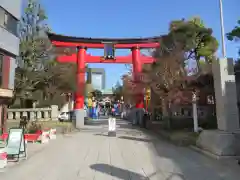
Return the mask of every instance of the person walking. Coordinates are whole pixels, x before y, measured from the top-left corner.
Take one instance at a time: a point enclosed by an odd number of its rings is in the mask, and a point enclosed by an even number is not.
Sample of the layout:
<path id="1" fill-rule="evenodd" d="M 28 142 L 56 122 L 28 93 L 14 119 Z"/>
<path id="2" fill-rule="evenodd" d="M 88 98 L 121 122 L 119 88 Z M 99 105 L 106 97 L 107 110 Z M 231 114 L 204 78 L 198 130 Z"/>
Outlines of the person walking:
<path id="1" fill-rule="evenodd" d="M 114 105 L 112 105 L 111 110 L 111 116 L 114 117 L 115 117 L 116 109 L 115 111 Z"/>
<path id="2" fill-rule="evenodd" d="M 96 114 L 98 120 L 100 115 L 100 110 L 99 103 L 97 103 L 96 106 Z"/>

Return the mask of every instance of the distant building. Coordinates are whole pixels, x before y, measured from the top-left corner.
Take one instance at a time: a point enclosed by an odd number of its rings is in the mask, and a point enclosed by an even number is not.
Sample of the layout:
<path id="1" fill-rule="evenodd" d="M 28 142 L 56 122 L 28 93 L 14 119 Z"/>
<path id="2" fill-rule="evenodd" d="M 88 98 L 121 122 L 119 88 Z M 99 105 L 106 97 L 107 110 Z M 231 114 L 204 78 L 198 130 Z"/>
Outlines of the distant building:
<path id="1" fill-rule="evenodd" d="M 14 82 L 15 74 L 16 62 L 16 58 L 19 54 L 19 43 L 20 41 L 18 35 L 18 24 L 21 17 L 21 7 L 22 3 L 21 0 L 14 0 L 14 2 L 10 0 L 1 0 L 0 3 L 0 115 L 1 113 L 0 120 L 0 125 L 2 129 L 3 127 L 4 119 L 6 119 L 6 113 L 4 113 L 6 108 L 5 104 L 13 97 Z"/>
<path id="2" fill-rule="evenodd" d="M 105 98 L 113 100 L 114 93 L 113 93 L 112 89 L 107 89 L 100 91 L 102 92 L 103 100 Z"/>
<path id="3" fill-rule="evenodd" d="M 87 79 L 88 82 L 91 82 L 93 89 L 102 90 L 104 90 L 106 85 L 106 79 L 105 70 L 102 68 L 90 68 L 88 72 Z"/>

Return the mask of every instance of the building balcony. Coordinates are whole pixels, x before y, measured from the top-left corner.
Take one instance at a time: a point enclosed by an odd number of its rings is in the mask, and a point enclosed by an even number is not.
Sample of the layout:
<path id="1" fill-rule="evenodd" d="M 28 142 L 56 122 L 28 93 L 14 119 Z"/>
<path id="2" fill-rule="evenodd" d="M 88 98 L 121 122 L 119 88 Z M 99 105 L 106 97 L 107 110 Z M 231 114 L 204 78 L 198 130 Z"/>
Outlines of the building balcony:
<path id="1" fill-rule="evenodd" d="M 1 97 L 8 98 L 12 98 L 13 96 L 13 90 L 9 89 L 4 89 L 0 88 L 0 97 L 3 98 Z"/>

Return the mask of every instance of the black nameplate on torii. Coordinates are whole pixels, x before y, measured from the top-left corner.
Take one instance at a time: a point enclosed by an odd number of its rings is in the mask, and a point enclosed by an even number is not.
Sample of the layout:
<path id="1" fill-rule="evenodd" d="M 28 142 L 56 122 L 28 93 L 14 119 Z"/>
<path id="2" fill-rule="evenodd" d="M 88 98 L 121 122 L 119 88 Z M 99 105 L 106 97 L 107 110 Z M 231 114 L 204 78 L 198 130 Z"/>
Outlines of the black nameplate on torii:
<path id="1" fill-rule="evenodd" d="M 104 43 L 104 59 L 115 59 L 115 52 L 114 43 L 109 42 L 105 42 L 107 43 Z"/>

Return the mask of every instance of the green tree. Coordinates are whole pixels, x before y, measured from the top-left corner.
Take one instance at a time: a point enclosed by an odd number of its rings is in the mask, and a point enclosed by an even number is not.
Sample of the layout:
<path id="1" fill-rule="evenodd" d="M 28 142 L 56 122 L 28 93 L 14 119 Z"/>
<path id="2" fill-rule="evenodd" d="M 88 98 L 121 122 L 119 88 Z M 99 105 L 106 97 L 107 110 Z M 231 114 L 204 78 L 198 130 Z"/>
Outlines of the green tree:
<path id="1" fill-rule="evenodd" d="M 40 83 L 39 75 L 41 74 L 40 71 L 44 71 L 44 67 L 49 59 L 49 55 L 48 50 L 50 47 L 50 43 L 44 33 L 49 30 L 46 24 L 46 20 L 47 18 L 43 9 L 38 2 L 39 1 L 28 0 L 28 2 L 23 15 L 21 19 L 19 27 L 20 47 L 20 55 L 18 59 L 18 67 L 16 68 L 15 81 L 15 85 L 13 103 L 18 98 L 24 99 L 32 96 L 32 91 L 34 91 L 36 86 Z"/>
<path id="2" fill-rule="evenodd" d="M 20 30 L 19 34 L 20 38 L 20 63 L 19 61 L 20 67 L 26 68 L 30 69 L 37 70 L 41 69 L 45 62 L 48 63 L 50 50 L 51 48 L 51 44 L 47 37 L 45 33 L 49 31 L 49 28 L 46 22 L 47 18 L 47 17 L 44 10 L 38 1 L 30 0 L 28 0 L 28 4 L 21 19 L 20 26 Z"/>
<path id="3" fill-rule="evenodd" d="M 211 66 L 211 62 L 215 60 L 214 54 L 218 48 L 218 43 L 215 37 L 213 37 L 211 29 L 206 27 L 201 19 L 195 17 L 189 20 L 185 20 L 185 19 L 173 21 L 170 24 L 169 28 L 169 32 L 161 37 L 159 41 L 161 46 L 152 53 L 156 60 L 152 67 L 144 72 L 144 77 L 142 82 L 143 83 L 139 85 L 141 90 L 141 85 L 151 87 L 153 93 L 155 93 L 161 99 L 163 103 L 162 107 L 164 110 L 164 112 L 171 116 L 170 108 L 172 103 L 179 103 L 175 100 L 184 101 L 190 101 L 190 99 L 186 99 L 184 94 L 193 92 L 192 91 L 196 88 L 189 85 L 188 79 L 196 79 L 204 72 L 206 73 L 206 69 L 210 69 L 207 73 L 211 73 L 211 68 L 206 68 L 201 65 L 201 61 L 204 61 L 206 66 Z M 191 61 L 195 61 L 196 67 L 192 67 L 196 70 L 195 71 L 190 78 L 187 65 L 187 63 Z"/>
<path id="4" fill-rule="evenodd" d="M 116 84 L 112 89 L 113 93 L 115 98 L 115 100 L 120 100 L 123 95 L 123 87 L 118 80 Z"/>
<path id="5" fill-rule="evenodd" d="M 169 34 L 162 36 L 160 41 L 161 45 L 160 48 L 155 51 L 155 56 L 157 59 L 170 54 L 174 51 L 184 51 L 184 60 L 182 63 L 183 67 L 187 61 L 196 61 L 197 67 L 197 72 L 201 72 L 200 62 L 199 61 L 203 59 L 210 64 L 214 59 L 214 54 L 218 48 L 218 43 L 216 39 L 212 34 L 212 29 L 206 27 L 203 21 L 199 17 L 195 17 L 188 20 L 183 19 L 181 20 L 176 20 L 171 22 L 169 28 Z"/>
<path id="6" fill-rule="evenodd" d="M 235 26 L 235 27 L 231 32 L 227 33 L 227 38 L 232 41 L 233 40 L 238 40 L 236 41 L 240 40 L 240 20 L 238 20 L 237 24 L 239 25 Z"/>
<path id="7" fill-rule="evenodd" d="M 235 27 L 231 32 L 227 33 L 227 36 L 228 40 L 232 41 L 236 41 L 239 42 L 240 38 L 240 20 L 238 20 L 237 25 L 236 27 L 235 25 Z M 239 49 L 239 53 L 240 55 L 240 51 Z"/>
<path id="8" fill-rule="evenodd" d="M 186 78 L 188 75 L 188 70 L 186 66 L 186 62 L 191 61 L 195 61 L 197 66 L 194 76 L 200 75 L 203 71 L 201 64 L 201 60 L 205 62 L 205 64 L 210 65 L 215 58 L 214 54 L 218 48 L 218 43 L 215 37 L 212 36 L 212 29 L 205 27 L 203 21 L 199 18 L 195 17 L 189 20 L 178 20 L 170 22 L 169 30 L 168 34 L 164 35 L 160 38 L 160 42 L 161 46 L 155 50 L 154 54 L 153 54 L 156 59 L 156 63 L 154 63 L 152 67 L 147 74 L 150 76 L 146 79 L 151 82 L 151 86 L 155 93 L 164 93 L 175 92 L 176 90 L 185 88 L 187 84 Z M 204 71 L 208 68 L 204 67 Z"/>
<path id="9" fill-rule="evenodd" d="M 92 94 L 96 99 L 96 100 L 100 101 L 102 98 L 102 92 L 99 90 L 97 89 L 93 91 Z"/>
<path id="10" fill-rule="evenodd" d="M 62 93 L 71 92 L 75 90 L 75 69 L 75 65 L 70 63 L 68 64 L 63 64 L 57 63 L 53 55 L 55 50 L 51 47 L 51 43 L 45 33 L 50 31 L 50 30 L 47 24 L 47 17 L 44 10 L 41 5 L 40 1 L 32 0 L 28 0 L 28 2 L 23 15 L 20 22 L 19 35 L 20 33 L 20 55 L 18 59 L 18 67 L 16 68 L 15 83 L 14 96 L 12 104 L 14 103 L 17 98 L 22 99 L 33 99 L 42 100 L 46 101 L 46 99 L 52 100 L 53 98 L 57 99 Z M 41 96 L 38 95 L 41 90 Z"/>

